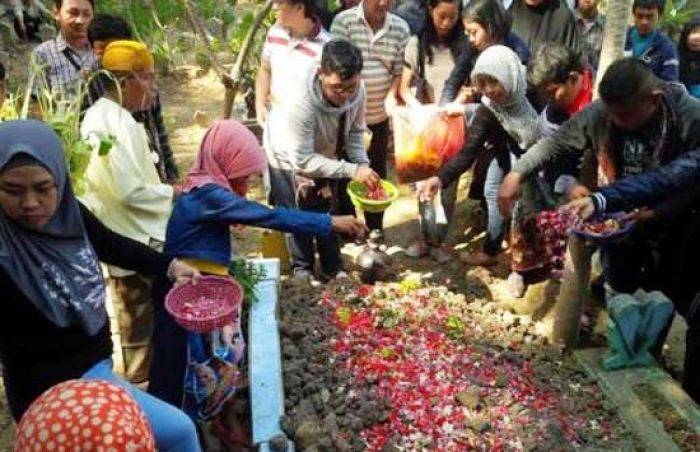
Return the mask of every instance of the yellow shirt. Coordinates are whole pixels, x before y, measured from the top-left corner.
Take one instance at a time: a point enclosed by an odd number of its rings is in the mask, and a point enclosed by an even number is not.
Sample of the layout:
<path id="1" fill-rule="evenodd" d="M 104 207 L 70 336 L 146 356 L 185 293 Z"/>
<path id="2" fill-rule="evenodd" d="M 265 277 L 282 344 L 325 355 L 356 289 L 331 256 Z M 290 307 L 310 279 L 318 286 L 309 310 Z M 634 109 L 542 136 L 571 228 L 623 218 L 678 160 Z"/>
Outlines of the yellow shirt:
<path id="1" fill-rule="evenodd" d="M 158 155 L 150 151 L 147 135 L 143 125 L 135 121 L 130 113 L 112 100 L 103 97 L 87 110 L 81 126 L 81 136 L 98 147 L 100 137 L 111 135 L 116 139 L 108 154 L 99 156 L 95 148 L 85 175 L 85 192 L 80 199 L 95 216 L 113 231 L 147 245 L 153 239 L 164 242 L 167 223 L 172 209 L 173 188 L 166 184 L 161 183 L 155 166 Z"/>

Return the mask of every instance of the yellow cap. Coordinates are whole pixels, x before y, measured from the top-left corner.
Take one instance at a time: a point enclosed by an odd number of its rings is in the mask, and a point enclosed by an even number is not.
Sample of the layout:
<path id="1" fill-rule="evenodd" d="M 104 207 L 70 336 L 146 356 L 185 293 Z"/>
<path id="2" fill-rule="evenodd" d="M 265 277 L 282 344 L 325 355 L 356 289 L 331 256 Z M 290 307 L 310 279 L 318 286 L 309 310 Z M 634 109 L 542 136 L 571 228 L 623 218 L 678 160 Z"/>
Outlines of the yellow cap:
<path id="1" fill-rule="evenodd" d="M 137 71 L 152 70 L 154 67 L 154 60 L 152 55 L 146 46 L 142 42 L 127 40 L 120 40 L 109 43 L 103 52 L 102 61 L 102 67 L 107 70 L 114 71 Z"/>

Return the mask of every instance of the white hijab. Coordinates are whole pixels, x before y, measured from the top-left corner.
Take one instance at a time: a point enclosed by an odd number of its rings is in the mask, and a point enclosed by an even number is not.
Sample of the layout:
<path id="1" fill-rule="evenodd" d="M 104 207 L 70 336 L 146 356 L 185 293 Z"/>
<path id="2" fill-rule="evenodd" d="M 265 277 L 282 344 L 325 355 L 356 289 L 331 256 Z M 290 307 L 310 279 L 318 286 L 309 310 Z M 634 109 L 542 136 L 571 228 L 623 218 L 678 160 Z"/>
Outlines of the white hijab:
<path id="1" fill-rule="evenodd" d="M 484 75 L 494 78 L 502 84 L 506 91 L 509 100 L 504 104 L 497 104 L 487 97 L 482 95 L 482 103 L 492 111 L 506 132 L 517 142 L 521 149 L 526 150 L 540 138 L 541 132 L 541 126 L 538 114 L 526 98 L 526 69 L 521 63 L 519 57 L 508 47 L 501 45 L 494 45 L 484 50 L 477 59 L 471 73 L 472 82 L 474 82 L 477 75 Z"/>

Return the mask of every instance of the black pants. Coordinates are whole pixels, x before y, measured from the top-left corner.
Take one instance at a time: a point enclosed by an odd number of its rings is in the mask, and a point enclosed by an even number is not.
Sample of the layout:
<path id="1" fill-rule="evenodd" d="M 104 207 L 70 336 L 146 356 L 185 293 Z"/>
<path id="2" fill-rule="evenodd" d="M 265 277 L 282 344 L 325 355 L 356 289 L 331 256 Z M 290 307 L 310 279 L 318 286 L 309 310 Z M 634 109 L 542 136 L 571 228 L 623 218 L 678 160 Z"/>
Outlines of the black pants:
<path id="1" fill-rule="evenodd" d="M 334 231 L 328 236 L 295 235 L 290 247 L 295 258 L 294 270 L 301 269 L 313 273 L 315 265 L 315 250 L 319 254 L 321 270 L 327 277 L 334 277 L 342 268 L 342 262 L 339 239 Z M 298 206 L 300 210 L 335 214 L 339 208 L 337 200 L 339 199 L 338 186 L 338 181 L 318 178 L 315 182 L 316 186 L 311 188 L 305 195 L 299 197 Z M 329 189 L 332 193 L 331 197 L 325 197 L 321 194 L 323 188 Z"/>
<path id="2" fill-rule="evenodd" d="M 370 160 L 370 166 L 382 179 L 386 179 L 387 175 L 388 140 L 389 136 L 389 120 L 387 119 L 379 123 L 367 126 L 372 134 L 371 142 L 368 151 L 368 156 Z M 383 223 L 384 213 L 367 213 L 366 211 L 365 216 L 366 222 L 369 229 L 383 229 Z"/>
<path id="3" fill-rule="evenodd" d="M 177 407 L 182 407 L 184 392 L 184 381 L 187 359 L 187 331 L 176 323 L 172 317 L 166 310 L 162 301 L 172 286 L 171 282 L 162 276 L 154 281 L 152 292 L 154 300 L 161 300 L 154 304 L 154 318 L 153 355 L 150 368 L 148 392 L 154 396 Z"/>
<path id="4" fill-rule="evenodd" d="M 319 250 L 322 271 L 329 276 L 334 276 L 340 269 L 340 253 L 337 235 L 333 233 L 327 237 L 316 237 L 306 234 L 291 234 L 288 238 L 288 247 L 291 257 L 293 270 L 305 270 L 313 272 L 315 261 L 314 239 Z M 330 204 L 324 206 L 320 200 L 312 199 L 305 199 L 301 196 L 297 196 L 297 191 L 292 171 L 270 167 L 271 199 L 275 206 L 288 208 L 321 212 L 330 212 Z M 340 203 L 334 203 L 333 215 L 341 208 L 348 210 L 348 206 L 342 207 L 343 197 L 340 195 Z M 335 196 L 337 200 L 340 188 L 336 187 Z M 343 214 L 352 214 L 348 211 Z"/>

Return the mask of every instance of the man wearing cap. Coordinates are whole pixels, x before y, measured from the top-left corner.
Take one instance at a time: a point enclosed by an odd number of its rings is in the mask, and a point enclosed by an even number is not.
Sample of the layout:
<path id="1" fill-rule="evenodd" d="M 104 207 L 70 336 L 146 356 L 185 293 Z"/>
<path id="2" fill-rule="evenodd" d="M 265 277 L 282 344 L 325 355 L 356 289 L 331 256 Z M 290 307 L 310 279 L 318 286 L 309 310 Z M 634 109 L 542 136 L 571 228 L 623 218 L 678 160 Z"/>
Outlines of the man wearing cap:
<path id="1" fill-rule="evenodd" d="M 150 150 L 146 130 L 132 116 L 133 112 L 146 110 L 153 104 L 157 87 L 154 75 L 153 57 L 144 44 L 134 41 L 121 40 L 112 42 L 105 48 L 101 67 L 111 75 L 102 79 L 106 93 L 86 111 L 81 127 L 81 135 L 97 148 L 101 139 L 112 138 L 115 143 L 106 155 L 101 155 L 95 150 L 85 174 L 85 192 L 81 197 L 82 202 L 110 229 L 125 236 L 156 248 L 164 242 L 166 228 L 175 194 L 174 188 L 161 182 L 154 164 L 158 156 Z M 110 284 L 120 331 L 126 375 L 132 382 L 142 382 L 147 378 L 150 359 L 149 342 L 152 331 L 152 312 L 149 283 L 136 274 L 116 268 L 109 267 Z"/>

